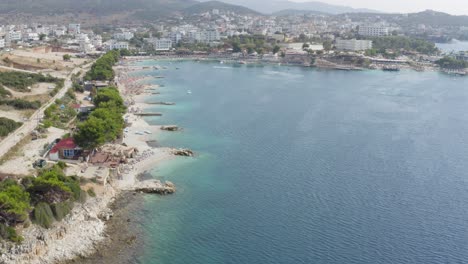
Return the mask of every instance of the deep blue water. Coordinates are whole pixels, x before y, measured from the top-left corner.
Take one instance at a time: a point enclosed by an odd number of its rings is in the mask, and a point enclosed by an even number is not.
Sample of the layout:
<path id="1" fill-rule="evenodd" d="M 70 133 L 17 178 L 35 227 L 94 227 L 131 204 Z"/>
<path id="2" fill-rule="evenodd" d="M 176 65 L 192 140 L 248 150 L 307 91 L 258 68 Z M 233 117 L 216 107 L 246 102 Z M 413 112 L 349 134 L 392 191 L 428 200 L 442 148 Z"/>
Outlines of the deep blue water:
<path id="1" fill-rule="evenodd" d="M 364 71 L 360 72 L 325 71 L 279 66 L 236 67 L 212 63 L 147 61 L 147 65 L 166 65 L 169 69 L 162 71 L 145 71 L 140 74 L 165 75 L 165 79 L 154 81 L 165 85 L 160 95 L 147 100 L 177 102 L 176 106 L 161 106 L 153 108 L 164 113 L 164 117 L 149 119 L 152 124 L 177 124 L 184 128 L 183 132 L 162 134 L 157 137 L 164 146 L 190 147 L 199 154 L 196 159 L 179 159 L 154 169 L 153 177 L 172 180 L 179 187 L 176 195 L 164 197 L 147 196 L 144 210 L 137 217 L 144 236 L 141 249 L 136 258 L 139 263 L 177 264 L 260 263 L 427 263 L 468 263 L 468 79 L 451 77 L 437 73 Z"/>

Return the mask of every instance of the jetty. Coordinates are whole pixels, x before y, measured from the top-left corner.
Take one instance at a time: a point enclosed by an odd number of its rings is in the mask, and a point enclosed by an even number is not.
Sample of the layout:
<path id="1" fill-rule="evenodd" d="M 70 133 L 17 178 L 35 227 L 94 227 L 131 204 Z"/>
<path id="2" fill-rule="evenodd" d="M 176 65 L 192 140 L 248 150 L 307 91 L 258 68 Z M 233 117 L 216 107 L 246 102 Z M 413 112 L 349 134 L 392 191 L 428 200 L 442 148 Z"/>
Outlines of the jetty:
<path id="1" fill-rule="evenodd" d="M 146 112 L 141 113 L 135 113 L 136 116 L 162 116 L 162 113 L 158 112 Z"/>
<path id="2" fill-rule="evenodd" d="M 159 180 L 146 180 L 148 181 L 143 181 L 136 184 L 134 189 L 136 192 L 140 192 L 147 193 L 164 195 L 171 194 L 175 193 L 176 189 L 174 184 L 171 182 L 167 181 L 163 183 Z"/>
<path id="3" fill-rule="evenodd" d="M 149 102 L 146 104 L 155 105 L 175 105 L 175 103 L 173 102 Z"/>

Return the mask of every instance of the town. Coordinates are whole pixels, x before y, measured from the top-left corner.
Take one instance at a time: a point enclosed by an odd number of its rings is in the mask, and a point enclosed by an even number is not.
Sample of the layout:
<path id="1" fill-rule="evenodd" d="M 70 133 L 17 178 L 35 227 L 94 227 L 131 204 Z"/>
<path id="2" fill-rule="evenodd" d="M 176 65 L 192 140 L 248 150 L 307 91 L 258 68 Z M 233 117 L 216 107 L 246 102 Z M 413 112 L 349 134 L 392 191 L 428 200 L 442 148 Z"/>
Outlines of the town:
<path id="1" fill-rule="evenodd" d="M 141 56 L 196 57 L 202 59 L 218 59 L 224 62 L 232 61 L 239 63 L 276 63 L 348 70 L 371 69 L 397 70 L 401 68 L 408 67 L 418 70 L 441 68 L 447 73 L 465 75 L 465 69 L 468 58 L 463 51 L 444 54 L 436 48 L 433 42 L 445 42 L 456 38 L 463 39 L 467 26 L 445 26 L 441 18 L 441 25 L 427 24 L 407 24 L 404 18 L 417 20 L 413 17 L 441 16 L 437 12 L 427 11 L 416 14 L 402 15 L 388 15 L 352 14 L 332 15 L 309 13 L 285 12 L 270 16 L 216 9 L 209 11 L 178 16 L 158 22 L 127 25 L 99 25 L 87 28 L 78 23 L 72 23 L 65 25 L 54 25 L 33 23 L 28 25 L 3 25 L 0 29 L 0 44 L 5 62 L 7 54 L 19 49 L 47 46 L 54 50 L 66 51 L 78 58 L 95 57 L 104 52 L 115 49 L 124 50 L 124 55 Z"/>
<path id="2" fill-rule="evenodd" d="M 164 87 L 165 71 L 168 66 L 143 66 L 137 63 L 147 59 L 208 61 L 240 67 L 244 65 L 279 65 L 315 68 L 326 71 L 359 71 L 368 70 L 397 71 L 404 70 L 427 71 L 440 71 L 447 75 L 464 76 L 468 74 L 468 54 L 463 51 L 445 52 L 436 47 L 436 43 L 468 39 L 468 25 L 455 25 L 443 21 L 424 23 L 424 17 L 446 17 L 434 11 L 426 11 L 415 14 L 374 14 L 354 13 L 336 15 L 313 12 L 285 11 L 267 15 L 240 9 L 225 9 L 211 8 L 200 12 L 182 13 L 160 19 L 110 24 L 90 23 L 76 19 L 63 24 L 39 22 L 8 24 L 0 25 L 0 179 L 0 197 L 4 210 L 0 212 L 1 262 L 17 262 L 41 259 L 47 263 L 84 255 L 97 250 L 94 246 L 105 239 L 105 223 L 114 215 L 108 207 L 121 192 L 168 194 L 176 192 L 175 184 L 169 181 L 142 180 L 142 175 L 160 162 L 177 158 L 192 158 L 197 154 L 186 148 L 161 147 L 150 136 L 159 133 L 176 133 L 182 130 L 178 125 L 170 124 L 149 125 L 143 117 L 161 116 L 165 114 L 147 109 L 152 105 L 172 107 L 178 102 L 148 101 L 148 97 L 159 95 Z M 67 218 L 73 212 L 81 217 Z M 42 250 L 43 245 L 49 243 L 49 250 Z M 150 74 L 144 70 L 157 72 L 157 76 Z M 192 94 L 192 90 L 186 90 L 187 97 Z M 62 239 L 60 243 L 52 243 L 57 238 Z M 175 66 L 170 66 L 172 70 L 180 70 Z"/>

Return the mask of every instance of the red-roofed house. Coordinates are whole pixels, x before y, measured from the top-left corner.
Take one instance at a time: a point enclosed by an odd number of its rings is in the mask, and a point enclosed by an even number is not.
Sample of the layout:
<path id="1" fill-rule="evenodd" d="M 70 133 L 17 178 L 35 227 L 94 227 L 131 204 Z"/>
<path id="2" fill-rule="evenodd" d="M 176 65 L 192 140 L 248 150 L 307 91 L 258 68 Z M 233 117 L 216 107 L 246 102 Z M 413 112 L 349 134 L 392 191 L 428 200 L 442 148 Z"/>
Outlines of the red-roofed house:
<path id="1" fill-rule="evenodd" d="M 77 146 L 74 141 L 73 138 L 67 138 L 59 141 L 56 145 L 52 147 L 51 151 L 49 152 L 49 156 L 50 160 L 57 161 L 61 159 L 77 159 L 80 155 L 82 153 L 82 149 Z"/>

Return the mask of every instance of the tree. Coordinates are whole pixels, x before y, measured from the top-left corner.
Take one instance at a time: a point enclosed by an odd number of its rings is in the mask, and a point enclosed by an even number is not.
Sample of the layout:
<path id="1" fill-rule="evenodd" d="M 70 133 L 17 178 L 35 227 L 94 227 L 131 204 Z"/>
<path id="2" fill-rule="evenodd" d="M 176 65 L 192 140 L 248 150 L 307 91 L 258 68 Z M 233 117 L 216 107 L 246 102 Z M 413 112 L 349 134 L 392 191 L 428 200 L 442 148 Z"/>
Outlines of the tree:
<path id="1" fill-rule="evenodd" d="M 8 225 L 12 225 L 23 222 L 27 219 L 30 209 L 30 197 L 28 193 L 19 185 L 15 182 L 11 180 L 6 180 L 0 183 L 0 221 Z"/>
<path id="2" fill-rule="evenodd" d="M 63 56 L 63 60 L 66 61 L 70 61 L 71 59 L 71 55 L 67 54 L 64 54 Z"/>
<path id="3" fill-rule="evenodd" d="M 276 45 L 275 46 L 273 49 L 273 54 L 277 54 L 280 50 L 280 46 Z"/>
<path id="4" fill-rule="evenodd" d="M 104 120 L 95 117 L 91 117 L 84 122 L 78 125 L 78 132 L 74 134 L 74 139 L 76 144 L 85 149 L 93 149 L 97 147 L 106 143 L 106 124 Z"/>
<path id="5" fill-rule="evenodd" d="M 323 44 L 324 49 L 328 51 L 332 49 L 332 42 L 328 40 L 326 41 L 324 41 Z"/>
<path id="6" fill-rule="evenodd" d="M 116 87 L 108 87 L 99 90 L 94 98 L 93 102 L 97 108 L 104 107 L 114 107 L 119 110 L 124 111 L 125 107 L 123 99 L 120 95 Z"/>
<path id="7" fill-rule="evenodd" d="M 39 36 L 39 40 L 42 41 L 48 36 L 45 34 L 40 34 Z"/>

